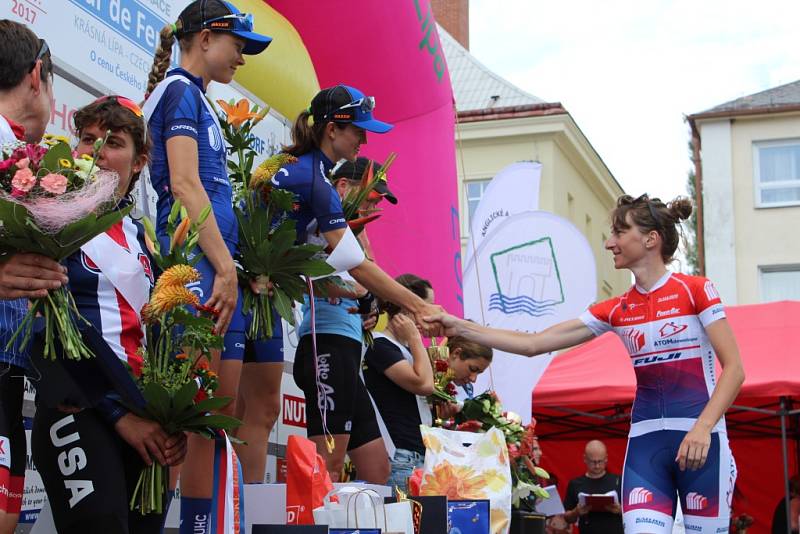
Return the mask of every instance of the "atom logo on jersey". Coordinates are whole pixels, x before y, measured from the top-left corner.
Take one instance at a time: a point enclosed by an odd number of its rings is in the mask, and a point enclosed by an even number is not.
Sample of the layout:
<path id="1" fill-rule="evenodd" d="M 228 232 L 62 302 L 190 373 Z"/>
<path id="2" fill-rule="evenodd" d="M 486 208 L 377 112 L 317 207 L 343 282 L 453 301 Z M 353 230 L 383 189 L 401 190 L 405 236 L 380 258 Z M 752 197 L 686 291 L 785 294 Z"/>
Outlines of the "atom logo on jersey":
<path id="1" fill-rule="evenodd" d="M 623 333 L 619 336 L 629 353 L 633 354 L 640 351 L 645 346 L 645 336 L 643 332 L 634 328 L 632 328 L 621 332 Z"/>
<path id="2" fill-rule="evenodd" d="M 686 497 L 686 510 L 701 510 L 705 509 L 708 505 L 708 499 L 704 496 L 696 492 L 689 492 Z"/>
<path id="3" fill-rule="evenodd" d="M 628 504 L 631 505 L 649 503 L 653 501 L 653 493 L 645 488 L 641 487 L 633 488 L 629 494 Z"/>
<path id="4" fill-rule="evenodd" d="M 659 329 L 659 333 L 661 338 L 668 338 L 676 335 L 682 332 L 688 328 L 688 325 L 684 324 L 679 325 L 674 322 L 668 322 Z"/>

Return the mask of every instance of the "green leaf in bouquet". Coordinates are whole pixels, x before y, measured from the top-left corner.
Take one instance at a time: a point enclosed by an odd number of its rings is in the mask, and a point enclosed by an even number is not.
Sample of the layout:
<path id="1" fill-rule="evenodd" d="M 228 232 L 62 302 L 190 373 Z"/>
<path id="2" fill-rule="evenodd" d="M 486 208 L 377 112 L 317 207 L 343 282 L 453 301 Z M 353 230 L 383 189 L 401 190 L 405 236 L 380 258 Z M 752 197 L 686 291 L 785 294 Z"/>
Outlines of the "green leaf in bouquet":
<path id="1" fill-rule="evenodd" d="M 60 261 L 68 257 L 78 250 L 81 246 L 96 236 L 106 231 L 129 214 L 133 208 L 133 204 L 118 209 L 114 209 L 97 218 L 93 215 L 88 215 L 79 221 L 68 226 L 61 230 L 53 239 L 61 246 L 57 256 L 52 256 L 56 260 Z M 73 225 L 80 225 L 74 229 Z"/>
<path id="2" fill-rule="evenodd" d="M 292 301 L 280 287 L 275 287 L 273 291 L 272 303 L 280 315 L 291 324 L 294 325 L 294 315 L 292 309 Z"/>
<path id="3" fill-rule="evenodd" d="M 194 431 L 203 428 L 220 429 L 228 431 L 238 427 L 242 424 L 241 421 L 233 417 L 219 414 L 211 414 L 207 415 L 203 414 L 182 422 L 182 427 L 187 430 Z"/>
<path id="4" fill-rule="evenodd" d="M 203 400 L 195 404 L 195 409 L 203 413 L 208 412 L 213 412 L 221 409 L 230 404 L 233 398 L 227 397 L 211 397 Z"/>
<path id="5" fill-rule="evenodd" d="M 270 201 L 278 208 L 287 212 L 292 210 L 295 197 L 294 193 L 283 189 L 273 188 L 270 195 Z"/>
<path id="6" fill-rule="evenodd" d="M 165 421 L 171 406 L 170 394 L 166 388 L 160 384 L 153 382 L 148 382 L 143 387 L 142 392 L 147 404 L 147 410 L 153 417 L 157 421 L 161 422 Z"/>
<path id="7" fill-rule="evenodd" d="M 51 147 L 50 147 L 41 160 L 40 167 L 54 173 L 59 172 L 63 167 L 59 164 L 59 160 L 64 159 L 71 163 L 72 165 L 73 161 L 71 150 L 68 144 L 60 141 Z"/>
<path id="8" fill-rule="evenodd" d="M 178 390 L 174 395 L 172 399 L 172 403 L 173 413 L 180 413 L 193 405 L 193 401 L 198 391 L 199 387 L 195 380 L 191 380 L 182 386 Z"/>
<path id="9" fill-rule="evenodd" d="M 181 212 L 181 204 L 179 200 L 175 199 L 171 208 L 170 212 L 168 216 L 167 223 L 170 225 L 174 225 L 178 218 Z"/>

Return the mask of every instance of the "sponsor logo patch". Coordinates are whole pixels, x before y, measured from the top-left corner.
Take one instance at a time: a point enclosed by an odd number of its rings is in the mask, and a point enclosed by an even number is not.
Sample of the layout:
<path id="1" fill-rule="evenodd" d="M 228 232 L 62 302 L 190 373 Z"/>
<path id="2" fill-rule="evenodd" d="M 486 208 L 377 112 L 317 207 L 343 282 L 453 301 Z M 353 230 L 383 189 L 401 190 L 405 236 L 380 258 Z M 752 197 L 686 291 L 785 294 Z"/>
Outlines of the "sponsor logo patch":
<path id="1" fill-rule="evenodd" d="M 643 332 L 634 328 L 632 328 L 623 332 L 620 337 L 629 353 L 633 354 L 640 351 L 644 347 L 645 341 L 645 336 Z"/>
<path id="2" fill-rule="evenodd" d="M 628 503 L 630 505 L 649 503 L 653 501 L 653 493 L 645 488 L 643 487 L 637 487 L 633 488 L 629 494 Z"/>
<path id="3" fill-rule="evenodd" d="M 696 492 L 689 492 L 686 497 L 686 504 L 687 510 L 701 510 L 705 509 L 708 505 L 708 499 L 704 496 Z"/>

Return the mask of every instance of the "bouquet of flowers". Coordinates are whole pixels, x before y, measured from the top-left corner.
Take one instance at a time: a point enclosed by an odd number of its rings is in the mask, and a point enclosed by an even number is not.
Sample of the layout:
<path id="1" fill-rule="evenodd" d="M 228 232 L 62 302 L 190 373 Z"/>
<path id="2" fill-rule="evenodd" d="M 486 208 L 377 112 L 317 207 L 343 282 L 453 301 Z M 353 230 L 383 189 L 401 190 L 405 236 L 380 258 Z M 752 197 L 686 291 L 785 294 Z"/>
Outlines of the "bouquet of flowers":
<path id="1" fill-rule="evenodd" d="M 453 370 L 449 366 L 449 349 L 444 340 L 440 345 L 437 341 L 435 337 L 431 339 L 431 344 L 427 349 L 428 355 L 433 369 L 434 379 L 434 391 L 428 398 L 428 403 L 435 409 L 437 404 L 451 403 L 455 402 L 456 389 L 453 380 L 455 376 Z"/>
<path id="2" fill-rule="evenodd" d="M 67 139 L 46 136 L 44 145 L 17 142 L 0 146 L 0 258 L 19 252 L 37 253 L 60 262 L 77 251 L 80 247 L 118 222 L 129 212 L 132 206 L 118 208 L 116 193 L 119 177 L 116 173 L 98 169 L 95 158 L 87 155 L 79 157 L 70 149 Z M 92 353 L 84 343 L 78 330 L 78 321 L 83 320 L 77 310 L 73 296 L 63 287 L 49 292 L 46 297 L 34 299 L 22 323 L 6 347 L 8 351 L 18 336 L 22 336 L 22 348 L 30 341 L 34 317 L 42 315 L 45 322 L 45 338 L 44 357 L 56 359 L 56 339 L 60 343 L 67 358 L 76 359 L 92 357 Z M 100 138 L 94 145 L 95 157 L 106 141 Z"/>
<path id="3" fill-rule="evenodd" d="M 546 498 L 550 495 L 540 486 L 540 479 L 548 479 L 550 474 L 533 463 L 533 447 L 535 439 L 535 420 L 525 427 L 521 426 L 521 417 L 513 412 L 504 412 L 496 392 L 488 391 L 473 398 L 465 400 L 462 409 L 453 419 L 442 424 L 446 428 L 462 431 L 477 432 L 486 432 L 493 427 L 499 428 L 505 436 L 510 458 L 512 481 L 512 504 L 515 508 L 533 510 L 537 498 Z"/>
<path id="4" fill-rule="evenodd" d="M 323 247 L 309 244 L 296 245 L 296 222 L 287 216 L 295 209 L 294 196 L 291 192 L 272 187 L 271 177 L 282 167 L 297 160 L 288 154 L 280 153 L 266 160 L 253 171 L 255 152 L 252 148 L 252 129 L 267 113 L 267 109 L 259 110 L 257 105 L 251 109 L 245 98 L 236 103 L 217 101 L 225 113 L 220 116 L 225 138 L 229 146 L 228 151 L 237 157 L 228 161 L 231 182 L 234 186 L 234 209 L 239 227 L 239 277 L 243 284 L 243 313 L 254 313 L 248 334 L 251 339 L 271 337 L 273 329 L 273 308 L 288 322 L 294 326 L 293 302 L 302 302 L 307 285 L 306 277 L 321 276 L 331 273 L 334 269 L 318 256 Z"/>
<path id="5" fill-rule="evenodd" d="M 387 158 L 385 162 L 377 173 L 374 172 L 373 165 L 371 161 L 365 170 L 358 188 L 351 189 L 342 201 L 343 212 L 348 225 L 356 236 L 362 232 L 367 224 L 377 219 L 381 216 L 380 209 L 374 209 L 368 210 L 364 208 L 364 204 L 369 198 L 378 182 L 387 180 L 387 173 L 389 168 L 397 157 L 395 153 L 391 153 Z"/>
<path id="6" fill-rule="evenodd" d="M 145 401 L 144 407 L 131 407 L 132 411 L 143 417 L 158 422 L 168 434 L 183 432 L 193 432 L 211 439 L 221 430 L 229 431 L 241 423 L 236 419 L 223 415 L 209 413 L 227 405 L 232 399 L 225 397 L 215 397 L 214 392 L 217 387 L 217 375 L 209 368 L 211 350 L 223 348 L 223 338 L 215 333 L 214 322 L 217 311 L 200 304 L 198 296 L 186 288 L 186 284 L 200 280 L 200 273 L 193 267 L 200 258 L 199 254 L 189 260 L 189 252 L 194 249 L 199 238 L 198 228 L 210 214 L 210 206 L 204 210 L 195 224 L 190 219 L 176 200 L 168 219 L 168 232 L 171 236 L 169 249 L 162 254 L 151 223 L 146 223 L 146 243 L 157 264 L 162 270 L 150 299 L 141 312 L 145 324 L 146 344 L 141 350 L 144 362 L 139 382 Z M 169 469 L 155 462 L 143 469 L 130 503 L 131 510 L 137 509 L 143 514 L 163 511 L 169 479 Z M 179 213 L 183 218 L 178 222 Z"/>

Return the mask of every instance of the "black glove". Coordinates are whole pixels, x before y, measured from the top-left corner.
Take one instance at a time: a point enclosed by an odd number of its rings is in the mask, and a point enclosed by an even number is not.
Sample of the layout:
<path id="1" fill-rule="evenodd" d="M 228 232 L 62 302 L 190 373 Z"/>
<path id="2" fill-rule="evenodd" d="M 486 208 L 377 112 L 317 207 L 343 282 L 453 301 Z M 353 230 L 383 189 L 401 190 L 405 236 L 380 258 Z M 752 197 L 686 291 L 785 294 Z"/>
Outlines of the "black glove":
<path id="1" fill-rule="evenodd" d="M 362 315 L 368 314 L 372 311 L 375 298 L 369 291 L 365 295 L 357 299 L 358 309 L 358 313 Z"/>

